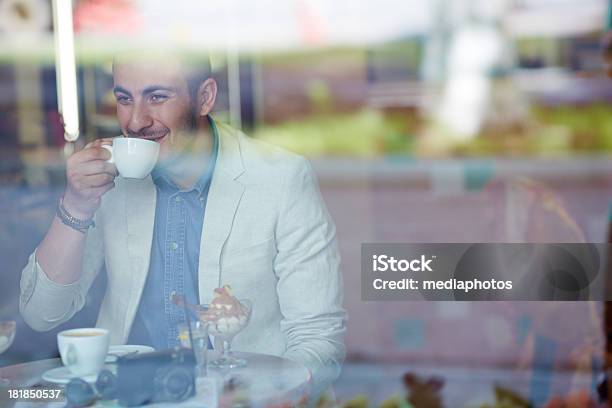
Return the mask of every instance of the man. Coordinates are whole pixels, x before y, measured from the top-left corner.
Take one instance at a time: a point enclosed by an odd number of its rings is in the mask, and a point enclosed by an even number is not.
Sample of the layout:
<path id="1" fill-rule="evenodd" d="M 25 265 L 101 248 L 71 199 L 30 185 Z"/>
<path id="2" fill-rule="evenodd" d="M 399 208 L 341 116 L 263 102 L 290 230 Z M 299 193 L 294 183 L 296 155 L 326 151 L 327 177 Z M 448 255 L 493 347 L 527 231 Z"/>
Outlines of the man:
<path id="1" fill-rule="evenodd" d="M 46 331 L 68 320 L 83 307 L 88 290 L 99 271 L 106 266 L 108 284 L 96 325 L 110 330 L 112 344 L 145 343 L 160 348 L 176 346 L 176 325 L 184 319 L 183 311 L 172 303 L 172 294 L 183 294 L 190 303 L 210 303 L 215 288 L 230 284 L 235 297 L 251 299 L 254 308 L 249 326 L 235 338 L 234 349 L 278 355 L 303 363 L 311 372 L 317 389 L 337 377 L 344 354 L 345 313 L 342 307 L 342 284 L 334 226 L 323 203 L 311 166 L 303 158 L 250 139 L 240 132 L 213 120 L 209 115 L 216 101 L 217 85 L 213 78 L 178 59 L 162 61 L 139 55 L 115 60 L 113 68 L 117 115 L 124 137 L 146 138 L 160 143 L 160 159 L 152 175 L 142 180 L 120 178 L 103 145 L 111 140 L 96 140 L 67 160 L 67 187 L 49 231 L 22 272 L 20 309 L 25 321 L 35 330 Z"/>

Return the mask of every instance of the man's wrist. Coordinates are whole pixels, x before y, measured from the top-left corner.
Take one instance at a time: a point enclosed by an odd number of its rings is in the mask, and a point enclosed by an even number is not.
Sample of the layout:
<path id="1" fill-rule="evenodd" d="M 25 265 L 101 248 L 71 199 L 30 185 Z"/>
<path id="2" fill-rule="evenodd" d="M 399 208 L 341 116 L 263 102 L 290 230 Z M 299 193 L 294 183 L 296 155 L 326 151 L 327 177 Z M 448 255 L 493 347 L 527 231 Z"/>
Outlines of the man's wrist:
<path id="1" fill-rule="evenodd" d="M 64 206 L 64 202 L 63 197 L 59 202 L 56 215 L 62 223 L 71 228 L 82 233 L 86 233 L 89 228 L 95 226 L 95 224 L 93 220 L 93 216 L 88 217 L 84 217 L 72 213 Z"/>
<path id="2" fill-rule="evenodd" d="M 94 214 L 88 211 L 83 211 L 80 206 L 75 204 L 68 194 L 65 194 L 60 200 L 60 204 L 66 209 L 68 213 L 76 218 L 83 220 L 92 219 Z"/>

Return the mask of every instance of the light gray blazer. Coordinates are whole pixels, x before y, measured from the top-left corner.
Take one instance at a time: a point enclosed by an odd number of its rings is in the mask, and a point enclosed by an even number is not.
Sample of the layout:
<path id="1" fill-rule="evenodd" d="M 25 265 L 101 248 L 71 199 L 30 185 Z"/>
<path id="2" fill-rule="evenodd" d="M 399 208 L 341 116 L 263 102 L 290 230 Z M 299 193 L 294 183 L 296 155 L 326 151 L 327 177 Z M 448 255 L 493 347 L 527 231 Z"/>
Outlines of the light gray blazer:
<path id="1" fill-rule="evenodd" d="M 331 380 L 337 376 L 345 354 L 344 339 L 346 314 L 342 306 L 343 294 L 335 227 L 325 207 L 311 165 L 301 157 L 256 141 L 228 126 L 219 123 L 219 153 L 209 192 L 203 227 L 199 265 L 199 295 L 201 304 L 210 302 L 214 288 L 229 284 L 237 297 L 251 299 L 254 305 L 251 324 L 235 338 L 235 350 L 281 355 L 304 364 L 310 370 L 315 382 Z M 39 332 L 48 330 L 68 320 L 84 306 L 86 295 L 97 274 L 105 263 L 108 279 L 107 288 L 98 317 L 97 326 L 111 330 L 111 344 L 124 344 L 127 340 L 139 303 L 149 268 L 156 202 L 156 189 L 150 176 L 143 180 L 116 179 L 116 187 L 103 196 L 101 207 L 96 214 L 96 227 L 88 231 L 81 279 L 73 284 L 61 285 L 50 280 L 38 264 L 33 253 L 23 271 L 21 281 L 20 311 L 26 323 Z"/>

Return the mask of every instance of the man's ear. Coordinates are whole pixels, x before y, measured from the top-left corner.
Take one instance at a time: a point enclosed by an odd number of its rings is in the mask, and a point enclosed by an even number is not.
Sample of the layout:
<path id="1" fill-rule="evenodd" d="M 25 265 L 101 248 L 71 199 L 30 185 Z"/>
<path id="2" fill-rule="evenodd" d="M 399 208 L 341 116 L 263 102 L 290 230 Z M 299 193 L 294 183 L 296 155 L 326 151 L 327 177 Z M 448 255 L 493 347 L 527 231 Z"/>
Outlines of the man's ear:
<path id="1" fill-rule="evenodd" d="M 212 78 L 208 78 L 201 83 L 198 89 L 197 97 L 198 101 L 198 112 L 200 116 L 205 116 L 209 114 L 212 110 L 216 99 L 217 91 L 217 85 L 216 81 Z"/>

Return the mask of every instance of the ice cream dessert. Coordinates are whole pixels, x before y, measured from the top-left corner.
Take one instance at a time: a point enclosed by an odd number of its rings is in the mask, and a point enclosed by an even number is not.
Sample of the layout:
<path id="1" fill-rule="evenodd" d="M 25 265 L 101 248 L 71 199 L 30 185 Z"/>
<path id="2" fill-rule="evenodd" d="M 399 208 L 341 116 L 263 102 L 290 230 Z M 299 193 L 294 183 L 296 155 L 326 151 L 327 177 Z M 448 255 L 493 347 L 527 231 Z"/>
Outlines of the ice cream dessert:
<path id="1" fill-rule="evenodd" d="M 215 289 L 213 298 L 206 311 L 200 313 L 200 319 L 209 323 L 209 331 L 211 335 L 219 337 L 232 337 L 244 328 L 248 322 L 251 310 L 249 303 L 245 301 L 241 302 L 236 297 L 232 295 L 230 285 L 225 285 L 224 287 Z"/>

